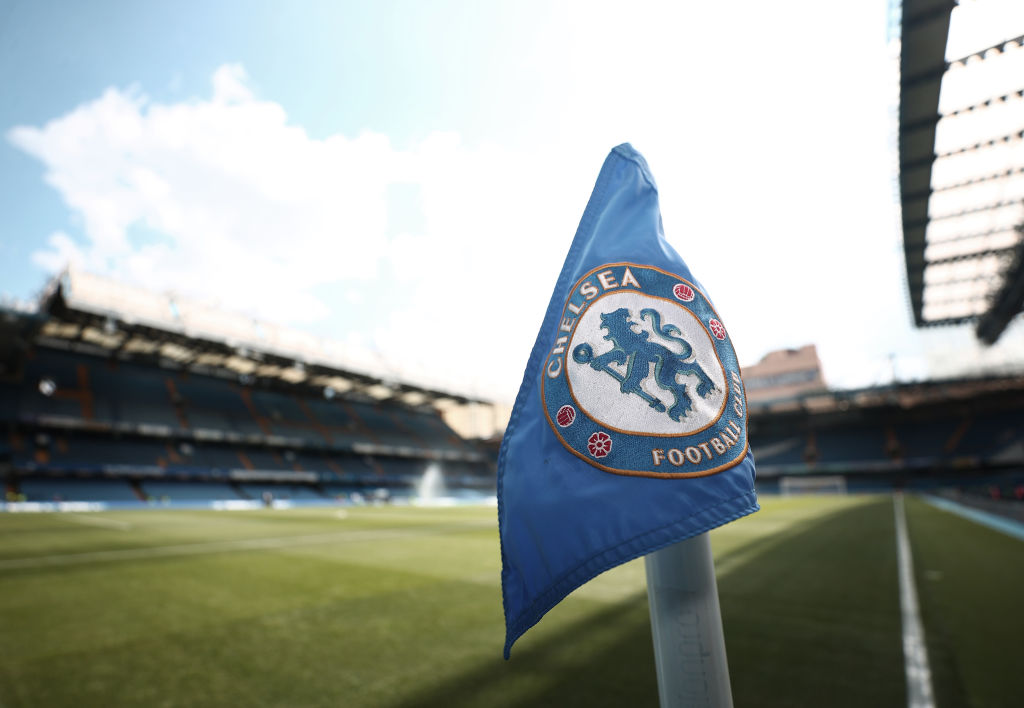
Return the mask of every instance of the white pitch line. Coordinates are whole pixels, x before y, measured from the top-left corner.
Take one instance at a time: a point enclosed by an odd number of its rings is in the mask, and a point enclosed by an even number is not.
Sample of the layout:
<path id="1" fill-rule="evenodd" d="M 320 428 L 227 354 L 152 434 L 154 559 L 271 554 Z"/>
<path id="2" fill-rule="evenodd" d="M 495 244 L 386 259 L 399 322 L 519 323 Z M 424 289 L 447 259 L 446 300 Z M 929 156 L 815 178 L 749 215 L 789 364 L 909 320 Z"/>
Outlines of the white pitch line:
<path id="1" fill-rule="evenodd" d="M 914 577 L 911 549 L 906 523 L 903 496 L 901 492 L 894 495 L 894 502 L 902 624 L 903 645 L 907 688 L 907 708 L 935 708 L 934 695 L 922 621 L 920 616 L 917 593 Z"/>
<path id="2" fill-rule="evenodd" d="M 452 507 L 443 507 L 435 509 L 420 507 L 413 507 L 414 511 L 407 513 L 399 511 L 381 511 L 371 508 L 363 508 L 357 507 L 349 509 L 347 513 L 349 518 L 365 521 L 374 521 L 378 520 L 389 521 L 415 521 L 420 522 L 427 521 L 438 516 L 434 511 L 443 511 Z M 470 523 L 484 525 L 497 526 L 497 515 L 483 519 L 473 519 Z M 457 514 L 446 517 L 452 520 L 460 518 Z"/>
<path id="3" fill-rule="evenodd" d="M 57 517 L 82 524 L 114 529 L 124 531 L 132 528 L 132 524 L 121 520 L 89 515 L 81 515 L 68 513 Z"/>
<path id="4" fill-rule="evenodd" d="M 307 545 L 385 540 L 462 531 L 480 527 L 474 523 L 404 529 L 367 529 L 309 535 L 232 540 L 215 542 L 146 547 L 19 558 L 0 560 L 0 571 L 85 564 L 98 561 L 118 561 L 147 559 L 159 557 L 191 556 L 236 551 L 271 550 Z"/>

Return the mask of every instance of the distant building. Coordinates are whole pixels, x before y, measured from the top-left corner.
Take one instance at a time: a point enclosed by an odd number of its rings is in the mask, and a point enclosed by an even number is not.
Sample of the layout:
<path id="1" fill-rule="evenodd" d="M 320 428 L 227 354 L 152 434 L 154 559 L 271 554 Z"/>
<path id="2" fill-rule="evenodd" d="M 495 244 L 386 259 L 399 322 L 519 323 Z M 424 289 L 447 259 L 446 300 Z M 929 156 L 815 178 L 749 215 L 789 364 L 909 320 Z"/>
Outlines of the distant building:
<path id="1" fill-rule="evenodd" d="M 769 352 L 756 364 L 743 368 L 743 378 L 749 402 L 762 402 L 790 398 L 800 395 L 825 391 L 826 387 L 815 345 L 811 344 L 795 349 L 786 349 Z"/>

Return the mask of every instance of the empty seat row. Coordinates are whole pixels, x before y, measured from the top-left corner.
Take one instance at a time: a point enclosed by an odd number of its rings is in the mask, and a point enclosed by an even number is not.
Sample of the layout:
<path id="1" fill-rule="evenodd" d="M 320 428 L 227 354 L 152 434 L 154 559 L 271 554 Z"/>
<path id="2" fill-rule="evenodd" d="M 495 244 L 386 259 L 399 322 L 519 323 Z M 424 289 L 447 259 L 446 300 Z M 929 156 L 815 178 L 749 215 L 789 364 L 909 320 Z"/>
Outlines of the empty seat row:
<path id="1" fill-rule="evenodd" d="M 411 410 L 397 406 L 305 396 L 249 387 L 218 377 L 195 375 L 127 362 L 99 359 L 69 352 L 38 348 L 29 359 L 20 384 L 4 384 L 0 414 L 6 419 L 37 420 L 47 415 L 101 422 L 160 426 L 174 430 L 206 429 L 249 435 L 270 435 L 298 439 L 315 446 L 346 445 L 362 442 L 417 448 L 465 449 L 465 445 L 434 410 Z"/>

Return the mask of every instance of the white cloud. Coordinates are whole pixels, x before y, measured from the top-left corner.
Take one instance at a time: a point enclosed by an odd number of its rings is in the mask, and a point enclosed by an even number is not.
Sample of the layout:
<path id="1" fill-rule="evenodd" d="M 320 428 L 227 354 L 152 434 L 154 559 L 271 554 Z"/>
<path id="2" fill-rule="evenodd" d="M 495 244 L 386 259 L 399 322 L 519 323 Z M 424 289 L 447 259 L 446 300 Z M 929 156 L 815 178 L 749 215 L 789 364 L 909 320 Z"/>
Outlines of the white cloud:
<path id="1" fill-rule="evenodd" d="M 61 231 L 56 231 L 47 240 L 49 250 L 36 251 L 32 255 L 33 262 L 45 270 L 54 273 L 59 271 L 70 264 L 80 267 L 89 267 L 88 260 L 81 250 L 67 234 Z"/>
<path id="2" fill-rule="evenodd" d="M 340 279 L 372 279 L 387 248 L 384 236 L 387 219 L 384 191 L 389 181 L 402 176 L 404 156 L 394 150 L 384 136 L 369 134 L 352 139 L 336 136 L 316 141 L 290 123 L 281 105 L 253 97 L 241 66 L 229 65 L 215 71 L 211 98 L 165 105 L 153 102 L 136 90 L 108 89 L 102 96 L 39 128 L 22 126 L 9 131 L 10 141 L 46 164 L 48 180 L 83 224 L 83 240 L 77 243 L 62 232 L 51 237 L 47 248 L 33 256 L 35 262 L 53 271 L 72 259 L 91 269 L 150 287 L 203 295 L 215 294 L 224 305 L 279 320 L 310 320 L 327 315 L 328 307 L 311 293 L 319 285 Z M 135 238 L 138 231 L 161 236 L 158 244 Z"/>
<path id="3" fill-rule="evenodd" d="M 883 380 L 893 353 L 898 371 L 923 369 L 929 342 L 910 327 L 893 199 L 890 100 L 896 80 L 886 57 L 865 50 L 864 37 L 882 18 L 832 15 L 813 2 L 787 15 L 762 2 L 737 13 L 731 5 L 683 5 L 674 18 L 645 5 L 624 15 L 617 5 L 589 13 L 558 5 L 513 61 L 519 82 L 494 80 L 480 114 L 505 113 L 504 122 L 477 130 L 492 141 L 465 140 L 458 132 L 437 132 L 398 147 L 383 133 L 311 138 L 280 104 L 260 96 L 241 65 L 223 65 L 213 75 L 210 96 L 160 104 L 135 88 L 111 90 L 41 127 L 15 127 L 8 139 L 46 164 L 47 178 L 81 222 L 82 234 L 54 233 L 33 262 L 54 271 L 69 261 L 155 289 L 198 295 L 267 319 L 297 324 L 380 351 L 403 369 L 512 399 L 558 272 L 607 149 L 628 139 L 648 157 L 661 190 L 667 236 L 711 293 L 746 365 L 771 349 L 816 342 L 830 383 L 854 386 Z M 413 186 L 415 219 L 388 211 L 394 186 Z M 511 136 L 519 125 L 532 126 L 518 146 Z M 494 85 L 511 92 L 494 99 Z"/>
<path id="4" fill-rule="evenodd" d="M 469 149 L 455 133 L 435 133 L 405 150 L 397 150 L 384 135 L 368 133 L 352 138 L 336 134 L 318 141 L 290 122 L 282 105 L 255 97 L 241 65 L 226 65 L 214 72 L 212 97 L 169 104 L 156 103 L 137 90 L 108 89 L 103 95 L 40 127 L 19 126 L 8 133 L 10 141 L 46 164 L 46 178 L 82 222 L 82 237 L 76 241 L 63 231 L 53 234 L 32 261 L 53 272 L 69 263 L 157 290 L 172 290 L 275 321 L 307 325 L 329 322 L 360 329 L 356 309 L 382 292 L 396 304 L 360 331 L 339 328 L 335 336 L 370 340 L 389 359 L 463 386 L 512 396 L 566 247 L 602 155 L 572 178 L 578 198 L 567 200 L 552 187 L 567 178 L 566 171 L 492 145 Z M 419 186 L 422 232 L 388 236 L 388 185 L 412 183 Z M 327 301 L 318 291 L 338 284 L 338 297 Z M 513 371 L 504 382 L 491 379 L 494 370 Z M 505 341 L 502 347 L 486 346 L 485 341 Z"/>

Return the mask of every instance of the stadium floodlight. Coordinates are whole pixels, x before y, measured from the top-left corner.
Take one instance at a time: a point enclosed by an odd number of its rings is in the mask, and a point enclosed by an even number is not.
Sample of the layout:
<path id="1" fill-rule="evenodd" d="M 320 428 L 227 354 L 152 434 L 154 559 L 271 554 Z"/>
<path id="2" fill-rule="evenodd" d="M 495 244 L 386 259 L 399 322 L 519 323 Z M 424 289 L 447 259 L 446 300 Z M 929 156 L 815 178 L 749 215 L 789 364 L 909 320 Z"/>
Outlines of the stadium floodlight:
<path id="1" fill-rule="evenodd" d="M 159 342 L 149 340 L 137 335 L 126 341 L 123 347 L 124 351 L 131 353 L 151 354 L 159 349 Z"/>
<path id="2" fill-rule="evenodd" d="M 279 377 L 284 370 L 281 366 L 270 364 L 264 364 L 257 367 L 254 372 L 257 376 L 266 377 Z"/>
<path id="3" fill-rule="evenodd" d="M 166 342 L 161 345 L 159 352 L 164 357 L 179 362 L 183 362 L 193 358 L 193 353 L 186 347 L 170 342 Z"/>
<path id="4" fill-rule="evenodd" d="M 227 358 L 224 354 L 211 352 L 205 352 L 199 354 L 196 358 L 193 363 L 202 366 L 223 366 Z"/>
<path id="5" fill-rule="evenodd" d="M 424 403 L 427 399 L 426 395 L 418 391 L 411 391 L 404 394 L 403 399 L 408 405 L 416 406 Z"/>
<path id="6" fill-rule="evenodd" d="M 326 386 L 323 390 L 323 397 L 328 400 L 333 400 L 337 393 L 335 389 L 330 386 Z"/>
<path id="7" fill-rule="evenodd" d="M 316 386 L 321 386 L 324 390 L 323 394 L 325 398 L 330 398 L 350 390 L 355 386 L 351 380 L 338 376 L 319 375 L 309 379 L 310 384 Z M 331 389 L 331 394 L 327 393 L 326 389 Z"/>
<path id="8" fill-rule="evenodd" d="M 297 364 L 290 368 L 282 369 L 279 375 L 281 379 L 289 383 L 296 384 L 305 380 L 306 378 L 306 373 L 304 368 L 299 364 Z"/>
<path id="9" fill-rule="evenodd" d="M 79 336 L 82 328 L 78 323 L 69 323 L 50 320 L 43 325 L 41 333 L 46 336 L 64 339 L 74 339 Z"/>
<path id="10" fill-rule="evenodd" d="M 229 368 L 242 374 L 247 375 L 254 373 L 258 369 L 258 364 L 250 359 L 237 356 L 231 356 L 224 360 L 224 365 Z"/>
<path id="11" fill-rule="evenodd" d="M 89 326 L 82 329 L 80 337 L 83 341 L 100 346 L 106 349 L 113 349 L 119 347 L 125 337 L 115 329 L 113 334 L 108 333 L 103 329 Z"/>
<path id="12" fill-rule="evenodd" d="M 38 389 L 41 394 L 47 397 L 51 396 L 57 391 L 57 386 L 54 380 L 48 377 L 43 377 L 38 384 Z"/>
<path id="13" fill-rule="evenodd" d="M 363 391 L 369 396 L 378 400 L 382 400 L 393 396 L 395 392 L 393 388 L 385 383 L 381 383 L 368 387 Z"/>

